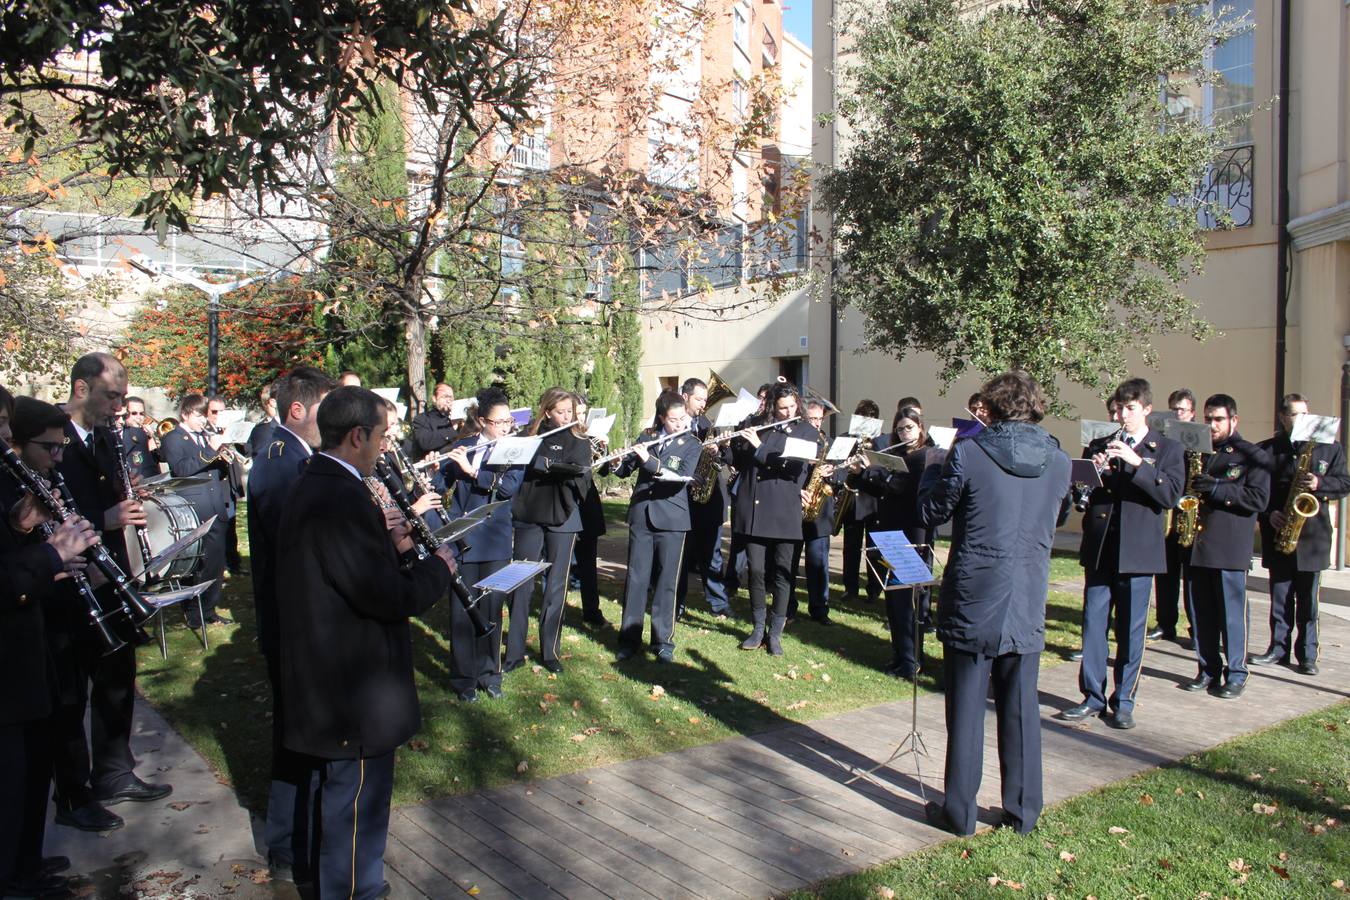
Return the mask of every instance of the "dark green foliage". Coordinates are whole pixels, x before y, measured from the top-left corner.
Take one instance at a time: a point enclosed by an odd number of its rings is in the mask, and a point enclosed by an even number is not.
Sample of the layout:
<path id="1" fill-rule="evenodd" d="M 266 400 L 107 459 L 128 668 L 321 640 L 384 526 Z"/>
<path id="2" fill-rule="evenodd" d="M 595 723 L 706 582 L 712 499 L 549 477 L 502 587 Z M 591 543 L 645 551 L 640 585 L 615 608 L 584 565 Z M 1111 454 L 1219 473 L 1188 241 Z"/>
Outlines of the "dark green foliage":
<path id="1" fill-rule="evenodd" d="M 1127 352 L 1139 352 L 1152 365 L 1151 333 L 1181 331 L 1202 337 L 1208 330 L 1179 288 L 1204 253 L 1194 205 L 1173 200 L 1190 197 L 1215 148 L 1215 137 L 1194 124 L 1162 127 L 1161 74 L 1197 71 L 1220 29 L 1191 2 L 1175 15 L 1153 0 L 1050 0 L 997 7 L 982 15 L 963 15 L 960 0 L 887 0 L 849 31 L 858 52 L 842 76 L 852 88 L 839 105 L 853 144 L 825 184 L 827 201 L 836 218 L 839 271 L 835 297 L 867 316 L 868 347 L 903 357 L 915 351 L 936 354 L 944 384 L 971 369 L 986 373 L 1025 367 L 1054 394 L 1062 378 L 1100 391 L 1124 373 Z"/>

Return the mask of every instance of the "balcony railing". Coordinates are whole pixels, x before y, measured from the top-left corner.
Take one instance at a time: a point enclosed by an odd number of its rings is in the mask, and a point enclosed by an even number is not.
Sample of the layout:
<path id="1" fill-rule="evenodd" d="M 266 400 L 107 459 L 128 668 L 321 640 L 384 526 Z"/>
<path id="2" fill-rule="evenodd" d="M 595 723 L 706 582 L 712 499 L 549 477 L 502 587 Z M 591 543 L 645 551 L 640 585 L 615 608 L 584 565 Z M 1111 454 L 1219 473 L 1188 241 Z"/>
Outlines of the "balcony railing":
<path id="1" fill-rule="evenodd" d="M 1236 228 L 1250 226 L 1253 221 L 1254 146 L 1243 145 L 1223 150 L 1201 179 L 1196 191 L 1197 210 L 1200 226 L 1209 229 L 1217 229 L 1222 224 Z"/>

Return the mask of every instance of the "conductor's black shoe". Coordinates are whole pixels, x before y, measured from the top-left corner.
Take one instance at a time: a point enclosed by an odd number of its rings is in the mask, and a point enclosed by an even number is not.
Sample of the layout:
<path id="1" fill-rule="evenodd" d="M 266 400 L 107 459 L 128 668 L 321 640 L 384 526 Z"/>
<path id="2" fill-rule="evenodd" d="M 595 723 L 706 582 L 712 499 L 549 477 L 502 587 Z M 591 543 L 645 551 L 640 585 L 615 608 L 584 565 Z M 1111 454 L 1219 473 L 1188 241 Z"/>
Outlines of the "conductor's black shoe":
<path id="1" fill-rule="evenodd" d="M 1135 728 L 1135 722 L 1130 712 L 1119 712 L 1105 716 L 1104 720 L 1107 725 L 1112 728 L 1122 730 L 1127 730 Z"/>
<path id="2" fill-rule="evenodd" d="M 1070 653 L 1068 659 L 1071 661 L 1081 661 L 1083 658 L 1083 652 L 1081 649 Z"/>
<path id="3" fill-rule="evenodd" d="M 125 824 L 121 817 L 107 810 L 99 803 L 92 801 L 72 810 L 63 810 L 58 808 L 55 817 L 56 824 L 88 832 L 104 832 L 119 829 Z"/>
<path id="4" fill-rule="evenodd" d="M 131 781 L 122 788 L 110 791 L 95 789 L 94 796 L 97 801 L 105 806 L 109 806 L 124 802 L 154 802 L 170 795 L 173 789 L 171 785 L 163 784 L 151 784 L 143 781 L 133 775 Z"/>
<path id="5" fill-rule="evenodd" d="M 496 685 L 489 685 L 482 689 L 490 699 L 499 699 L 503 696 L 503 692 L 500 686 Z"/>
<path id="6" fill-rule="evenodd" d="M 463 703 L 471 704 L 479 702 L 478 695 L 476 691 L 461 692 L 458 696 L 459 701 Z"/>
<path id="7" fill-rule="evenodd" d="M 617 651 L 615 657 L 617 662 L 622 662 L 632 658 L 636 654 L 636 650 L 630 646 L 621 646 Z"/>
<path id="8" fill-rule="evenodd" d="M 54 875 L 45 875 L 37 874 L 12 880 L 0 890 L 0 896 L 18 898 L 47 898 L 66 897 L 71 895 L 66 878 Z"/>
<path id="9" fill-rule="evenodd" d="M 1219 687 L 1210 686 L 1210 693 L 1217 698 L 1227 700 L 1237 699 L 1243 692 L 1245 688 L 1245 683 L 1241 683 L 1235 684 L 1230 682 Z"/>
<path id="10" fill-rule="evenodd" d="M 1100 709 L 1093 707 L 1089 702 L 1084 702 L 1064 710 L 1057 714 L 1057 718 L 1066 721 L 1078 721 L 1100 713 Z"/>
<path id="11" fill-rule="evenodd" d="M 1294 670 L 1303 675 L 1314 676 L 1319 673 L 1319 668 L 1315 660 L 1310 660 L 1298 664 Z"/>
<path id="12" fill-rule="evenodd" d="M 542 662 L 543 668 L 553 674 L 563 674 L 563 666 L 558 660 L 546 660 Z"/>
<path id="13" fill-rule="evenodd" d="M 1207 676 L 1202 674 L 1197 676 L 1193 679 L 1180 685 L 1180 688 L 1185 691 L 1194 692 L 1205 690 L 1210 687 L 1211 679 Z"/>
<path id="14" fill-rule="evenodd" d="M 1155 641 L 1164 639 L 1169 640 L 1174 640 L 1176 636 L 1174 632 L 1170 632 L 1160 627 L 1156 627 L 1146 632 L 1146 639 L 1149 641 Z"/>
<path id="15" fill-rule="evenodd" d="M 70 858 L 61 854 L 56 856 L 44 857 L 41 861 L 38 869 L 38 873 L 45 876 L 56 875 L 69 870 L 72 864 Z"/>
<path id="16" fill-rule="evenodd" d="M 1263 654 L 1250 656 L 1248 661 L 1250 665 L 1263 666 L 1275 664 L 1282 662 L 1286 655 L 1277 648 L 1270 648 Z"/>
<path id="17" fill-rule="evenodd" d="M 657 653 L 656 660 L 657 664 L 669 664 L 674 662 L 673 651 L 668 649 L 662 649 Z"/>

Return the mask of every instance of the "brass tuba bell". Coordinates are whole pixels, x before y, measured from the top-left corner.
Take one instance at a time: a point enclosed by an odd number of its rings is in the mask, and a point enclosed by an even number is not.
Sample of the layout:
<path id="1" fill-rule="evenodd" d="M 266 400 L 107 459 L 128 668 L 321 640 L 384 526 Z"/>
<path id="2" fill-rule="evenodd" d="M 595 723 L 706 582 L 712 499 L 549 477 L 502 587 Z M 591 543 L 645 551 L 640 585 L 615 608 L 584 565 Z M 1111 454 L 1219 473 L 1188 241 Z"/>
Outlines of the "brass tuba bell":
<path id="1" fill-rule="evenodd" d="M 735 391 L 731 389 L 715 371 L 710 370 L 710 374 L 707 382 L 708 394 L 705 408 L 710 408 L 718 402 L 737 396 Z"/>

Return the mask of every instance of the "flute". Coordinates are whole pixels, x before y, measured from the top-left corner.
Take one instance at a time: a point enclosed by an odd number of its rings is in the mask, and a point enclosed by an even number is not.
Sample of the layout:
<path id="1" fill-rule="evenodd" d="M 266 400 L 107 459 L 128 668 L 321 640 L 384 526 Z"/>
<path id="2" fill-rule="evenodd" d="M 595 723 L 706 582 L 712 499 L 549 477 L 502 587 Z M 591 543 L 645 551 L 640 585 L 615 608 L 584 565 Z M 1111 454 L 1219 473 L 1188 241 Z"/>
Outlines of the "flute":
<path id="1" fill-rule="evenodd" d="M 616 461 L 641 448 L 653 447 L 669 441 L 684 434 L 691 432 L 693 428 L 687 427 L 679 431 L 658 437 L 652 440 L 635 444 L 592 462 L 592 468 Z"/>

